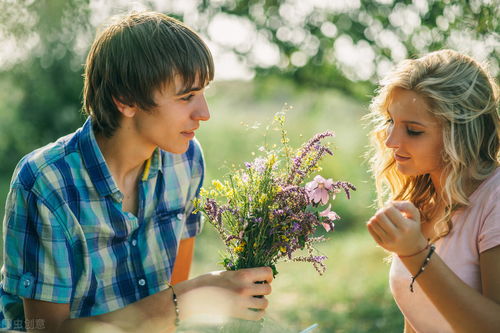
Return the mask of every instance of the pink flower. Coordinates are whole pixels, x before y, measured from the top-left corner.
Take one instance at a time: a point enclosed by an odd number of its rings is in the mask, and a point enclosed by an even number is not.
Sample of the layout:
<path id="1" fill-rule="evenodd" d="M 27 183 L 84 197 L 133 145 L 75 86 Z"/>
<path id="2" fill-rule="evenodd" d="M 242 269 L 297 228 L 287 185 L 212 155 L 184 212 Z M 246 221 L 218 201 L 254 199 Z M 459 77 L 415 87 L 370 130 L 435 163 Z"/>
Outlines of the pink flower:
<path id="1" fill-rule="evenodd" d="M 319 213 L 319 215 L 323 217 L 327 217 L 330 221 L 328 223 L 323 222 L 322 224 L 325 229 L 327 232 L 333 229 L 335 223 L 331 222 L 332 221 L 340 219 L 340 217 L 335 212 L 330 210 L 331 208 L 331 203 L 325 210 Z"/>
<path id="2" fill-rule="evenodd" d="M 322 222 L 322 224 L 325 230 L 328 232 L 331 230 L 333 230 L 334 227 L 334 223 L 333 222 L 329 222 L 329 223 Z"/>
<path id="3" fill-rule="evenodd" d="M 329 199 L 329 193 L 333 188 L 333 183 L 332 179 L 324 179 L 321 175 L 317 175 L 313 180 L 305 185 L 305 189 L 307 190 L 309 198 L 313 203 L 318 203 L 321 201 L 322 204 L 326 204 Z"/>

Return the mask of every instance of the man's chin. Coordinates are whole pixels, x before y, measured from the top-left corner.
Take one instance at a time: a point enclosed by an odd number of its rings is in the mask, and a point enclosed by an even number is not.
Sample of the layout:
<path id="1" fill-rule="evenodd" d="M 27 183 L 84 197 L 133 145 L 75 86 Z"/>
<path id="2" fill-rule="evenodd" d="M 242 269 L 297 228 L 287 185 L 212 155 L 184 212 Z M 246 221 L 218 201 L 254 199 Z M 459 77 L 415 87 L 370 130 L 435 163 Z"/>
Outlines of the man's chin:
<path id="1" fill-rule="evenodd" d="M 159 147 L 163 150 L 173 154 L 185 154 L 189 147 L 189 141 L 185 146 L 183 145 L 179 145 L 175 147 L 167 146 L 163 147 Z"/>

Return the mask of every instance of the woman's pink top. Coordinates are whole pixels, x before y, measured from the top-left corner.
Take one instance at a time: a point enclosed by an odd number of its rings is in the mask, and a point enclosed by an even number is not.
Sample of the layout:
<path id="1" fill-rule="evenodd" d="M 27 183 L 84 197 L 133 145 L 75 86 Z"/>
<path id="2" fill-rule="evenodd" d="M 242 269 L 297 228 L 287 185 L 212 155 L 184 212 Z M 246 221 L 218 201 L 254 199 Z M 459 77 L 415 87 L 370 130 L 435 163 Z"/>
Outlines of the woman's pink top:
<path id="1" fill-rule="evenodd" d="M 482 291 L 480 266 L 479 261 L 479 254 L 487 250 L 500 245 L 500 168 L 497 168 L 476 190 L 470 197 L 471 204 L 468 208 L 456 212 L 452 218 L 453 227 L 450 233 L 436 242 L 436 252 L 455 274 L 467 284 L 480 292 Z M 411 276 L 407 269 L 397 256 L 393 256 L 390 272 L 390 287 L 395 300 L 401 311 L 415 331 L 419 333 L 442 333 L 453 332 L 449 324 L 426 296 L 419 286 L 417 281 L 414 285 L 414 293 L 410 292 L 409 287 Z"/>

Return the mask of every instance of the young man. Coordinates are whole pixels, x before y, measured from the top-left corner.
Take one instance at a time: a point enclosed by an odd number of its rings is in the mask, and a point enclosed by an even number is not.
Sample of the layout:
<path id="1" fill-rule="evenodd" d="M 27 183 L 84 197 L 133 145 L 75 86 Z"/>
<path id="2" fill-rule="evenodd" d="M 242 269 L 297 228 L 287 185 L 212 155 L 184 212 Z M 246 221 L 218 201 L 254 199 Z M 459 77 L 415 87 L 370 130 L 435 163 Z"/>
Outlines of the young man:
<path id="1" fill-rule="evenodd" d="M 174 331 L 179 320 L 200 316 L 231 316 L 253 320 L 262 318 L 265 308 L 268 300 L 256 296 L 271 293 L 272 269 L 260 268 L 228 272 L 212 272 L 187 281 L 195 238 L 201 227 L 200 214 L 193 214 L 192 199 L 197 196 L 203 181 L 204 165 L 202 151 L 194 136 L 202 121 L 207 121 L 210 117 L 203 89 L 213 78 L 213 62 L 209 50 L 197 34 L 177 20 L 158 13 L 148 12 L 128 15 L 111 24 L 97 36 L 88 55 L 85 74 L 84 107 L 89 118 L 79 130 L 25 156 L 15 170 L 7 201 L 4 228 L 5 253 L 0 292 L 0 308 L 5 319 L 2 323 L 10 328 L 42 329 L 48 332 L 108 331 L 155 332 Z M 268 284 L 255 284 L 266 280 Z"/>

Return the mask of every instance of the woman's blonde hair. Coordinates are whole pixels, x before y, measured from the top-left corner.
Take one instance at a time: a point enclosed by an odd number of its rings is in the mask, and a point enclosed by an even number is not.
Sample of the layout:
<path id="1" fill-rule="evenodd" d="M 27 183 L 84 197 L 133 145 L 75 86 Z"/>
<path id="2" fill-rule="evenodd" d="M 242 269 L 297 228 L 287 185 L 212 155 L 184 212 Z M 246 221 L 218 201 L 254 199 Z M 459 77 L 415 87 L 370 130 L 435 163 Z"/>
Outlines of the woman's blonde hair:
<path id="1" fill-rule="evenodd" d="M 466 185 L 473 181 L 479 181 L 488 177 L 499 164 L 499 147 L 500 125 L 498 110 L 499 100 L 499 89 L 493 78 L 474 59 L 452 50 L 442 50 L 430 53 L 418 59 L 404 61 L 382 81 L 377 95 L 373 98 L 368 117 L 374 126 L 370 134 L 373 147 L 371 162 L 371 169 L 375 178 L 379 205 L 383 205 L 386 200 L 410 200 L 421 212 L 423 221 L 436 220 L 437 238 L 445 236 L 451 229 L 451 215 L 456 209 L 469 205 Z M 443 190 L 440 196 L 436 192 L 429 175 L 407 176 L 399 173 L 391 150 L 386 148 L 388 109 L 395 87 L 414 91 L 425 99 L 429 112 L 441 122 L 443 131 L 443 143 L 442 162 L 444 169 L 442 175 Z M 439 209 L 438 203 L 444 203 L 445 209 Z"/>

